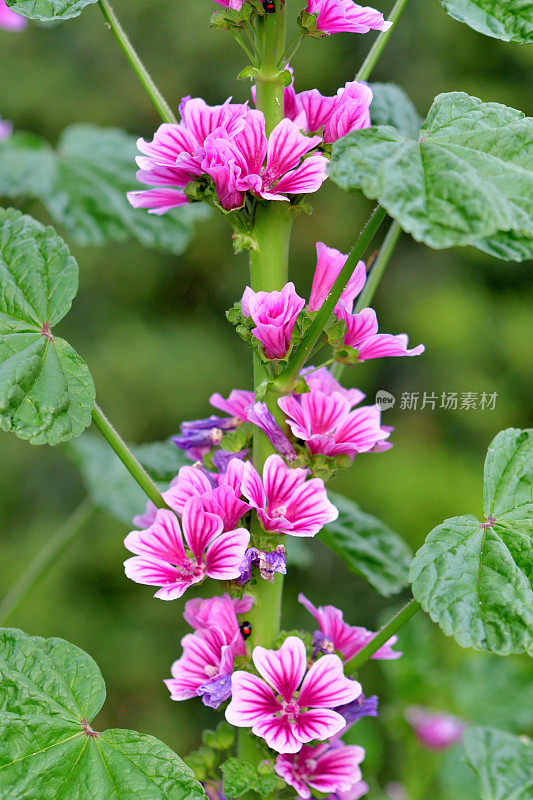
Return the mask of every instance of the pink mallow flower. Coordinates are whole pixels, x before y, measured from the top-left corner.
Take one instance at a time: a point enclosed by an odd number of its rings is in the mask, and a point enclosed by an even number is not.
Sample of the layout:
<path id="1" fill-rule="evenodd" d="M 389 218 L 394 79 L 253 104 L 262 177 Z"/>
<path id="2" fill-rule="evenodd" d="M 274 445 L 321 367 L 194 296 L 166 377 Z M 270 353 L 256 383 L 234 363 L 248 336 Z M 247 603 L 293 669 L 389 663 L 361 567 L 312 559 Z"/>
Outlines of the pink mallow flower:
<path id="1" fill-rule="evenodd" d="M 308 449 L 312 455 L 322 454 L 333 457 L 345 454 L 352 458 L 357 454 L 371 451 L 381 442 L 390 436 L 390 431 L 381 427 L 381 411 L 377 405 L 366 406 L 350 411 L 350 401 L 340 393 L 334 392 L 328 395 L 320 391 L 312 391 L 298 396 L 286 396 L 279 398 L 278 405 L 287 416 L 286 421 L 295 436 L 305 442 Z"/>
<path id="2" fill-rule="evenodd" d="M 275 763 L 275 771 L 283 780 L 297 791 L 299 798 L 306 800 L 312 796 L 311 789 L 321 793 L 338 792 L 348 792 L 356 785 L 361 783 L 362 775 L 359 765 L 364 760 L 365 750 L 361 747 L 337 742 L 333 744 L 325 743 L 315 747 L 305 744 L 297 754 L 283 754 L 278 756 Z"/>
<path id="3" fill-rule="evenodd" d="M 153 596 L 166 600 L 172 600 L 182 596 L 189 587 L 208 577 L 218 580 L 231 580 L 240 576 L 240 568 L 250 537 L 249 531 L 241 528 L 224 532 L 223 520 L 218 515 L 204 511 L 202 498 L 193 497 L 185 505 L 182 522 L 183 534 L 177 518 L 173 512 L 165 509 L 158 509 L 154 523 L 146 530 L 130 532 L 125 540 L 126 548 L 137 555 L 125 562 L 125 574 L 137 583 L 161 587 Z"/>
<path id="4" fill-rule="evenodd" d="M 213 0 L 218 4 L 233 10 L 240 11 L 245 0 Z"/>
<path id="5" fill-rule="evenodd" d="M 386 31 L 391 27 L 392 22 L 384 20 L 383 14 L 370 7 L 363 7 L 349 0 L 308 0 L 307 7 L 307 12 L 316 16 L 317 20 L 317 29 L 328 35 L 339 32 L 366 33 L 372 30 Z"/>
<path id="6" fill-rule="evenodd" d="M 411 706 L 406 709 L 405 716 L 420 742 L 430 750 L 444 750 L 461 740 L 465 726 L 465 722 L 454 716 L 446 713 L 436 712 L 430 709 L 418 706 Z"/>
<path id="7" fill-rule="evenodd" d="M 327 395 L 335 393 L 340 394 L 349 401 L 350 409 L 362 401 L 365 397 L 364 393 L 357 389 L 353 388 L 345 388 L 335 379 L 327 367 L 321 367 L 307 366 L 300 372 L 300 376 L 304 378 L 311 392 L 315 391 L 319 391 Z"/>
<path id="8" fill-rule="evenodd" d="M 250 462 L 245 462 L 242 483 L 242 493 L 256 512 L 263 528 L 268 531 L 302 537 L 315 536 L 325 524 L 338 518 L 338 510 L 328 499 L 323 481 L 318 478 L 307 480 L 308 469 L 288 467 L 279 455 L 270 455 L 265 462 L 262 478 Z"/>
<path id="9" fill-rule="evenodd" d="M 239 600 L 233 600 L 226 593 L 220 597 L 205 599 L 196 598 L 185 604 L 184 617 L 195 631 L 182 639 L 183 655 L 171 667 L 172 678 L 165 681 L 173 700 L 183 700 L 200 695 L 205 705 L 216 708 L 231 695 L 231 677 L 235 657 L 246 655 L 246 650 L 236 614 L 247 613 L 253 605 L 253 598 L 245 596 Z"/>
<path id="10" fill-rule="evenodd" d="M 323 304 L 348 257 L 336 249 L 328 247 L 319 241 L 316 245 L 317 260 L 308 307 L 311 312 L 318 311 Z M 355 298 L 359 295 L 366 282 L 366 267 L 364 261 L 359 261 L 338 301 L 343 303 L 346 310 L 351 312 Z"/>
<path id="11" fill-rule="evenodd" d="M 316 89 L 296 93 L 288 86 L 285 96 L 285 113 L 288 118 L 293 119 L 300 129 L 307 133 L 317 133 L 321 132 L 325 143 L 330 144 L 345 136 L 353 131 L 371 127 L 370 108 L 373 97 L 373 93 L 370 87 L 365 83 L 353 81 L 347 83 L 337 91 L 336 96 L 324 96 Z"/>
<path id="12" fill-rule="evenodd" d="M 27 26 L 27 19 L 21 15 L 17 14 L 10 9 L 3 0 L 0 0 L 0 29 L 12 31 L 21 31 Z"/>
<path id="13" fill-rule="evenodd" d="M 376 634 L 362 627 L 348 625 L 343 619 L 342 611 L 330 605 L 316 608 L 301 592 L 298 597 L 299 602 L 314 616 L 319 625 L 322 636 L 320 638 L 321 646 L 324 646 L 324 638 L 332 645 L 333 649 L 341 653 L 345 661 L 348 661 L 368 643 Z M 392 650 L 393 645 L 397 642 L 397 636 L 393 636 L 380 648 L 372 655 L 372 659 L 391 660 L 401 657 L 402 653 Z"/>
<path id="14" fill-rule="evenodd" d="M 217 409 L 223 411 L 233 417 L 242 422 L 247 421 L 246 409 L 250 404 L 254 403 L 255 396 L 253 391 L 233 389 L 230 393 L 227 399 L 223 398 L 221 394 L 217 393 L 212 394 L 209 400 L 210 404 Z"/>
<path id="15" fill-rule="evenodd" d="M 324 740 L 332 736 L 344 727 L 345 719 L 333 709 L 357 698 L 361 692 L 360 684 L 344 676 L 342 662 L 336 655 L 327 655 L 319 659 L 307 670 L 307 655 L 305 645 L 301 639 L 290 635 L 278 650 L 270 650 L 256 646 L 251 657 L 260 677 L 245 671 L 236 671 L 232 677 L 232 699 L 226 710 L 226 720 L 235 727 L 251 727 L 254 734 L 265 739 L 268 746 L 280 753 L 296 753 L 306 744 L 315 739 Z"/>
<path id="16" fill-rule="evenodd" d="M 250 287 L 246 287 L 241 302 L 241 308 L 243 315 L 252 319 L 256 326 L 251 332 L 263 345 L 265 356 L 270 359 L 281 359 L 289 352 L 292 334 L 299 314 L 305 305 L 305 300 L 297 295 L 293 282 L 289 282 L 279 291 L 266 292 L 264 291 L 254 292 Z"/>
<path id="17" fill-rule="evenodd" d="M 347 326 L 347 332 L 343 339 L 343 344 L 358 351 L 358 361 L 363 361 L 371 359 L 385 357 L 416 356 L 422 354 L 426 348 L 422 344 L 408 350 L 408 336 L 404 334 L 395 335 L 378 333 L 378 324 L 375 311 L 370 308 L 364 308 L 359 313 L 353 314 L 347 311 L 340 302 L 336 307 L 334 312 L 338 319 L 344 321 Z"/>

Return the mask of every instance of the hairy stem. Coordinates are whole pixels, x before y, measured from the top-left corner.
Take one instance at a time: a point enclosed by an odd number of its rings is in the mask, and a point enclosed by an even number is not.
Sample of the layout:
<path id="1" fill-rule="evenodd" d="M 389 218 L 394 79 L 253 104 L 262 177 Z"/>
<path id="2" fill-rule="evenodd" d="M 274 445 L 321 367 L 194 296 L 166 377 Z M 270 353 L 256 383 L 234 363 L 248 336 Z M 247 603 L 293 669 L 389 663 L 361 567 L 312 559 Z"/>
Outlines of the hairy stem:
<path id="1" fill-rule="evenodd" d="M 63 553 L 79 531 L 83 528 L 91 516 L 93 509 L 89 500 L 84 500 L 73 512 L 58 529 L 54 535 L 47 539 L 44 545 L 0 603 L 0 626 L 4 626 L 7 621 L 31 591 L 45 575 Z"/>
<path id="2" fill-rule="evenodd" d="M 386 211 L 379 206 L 377 206 L 353 248 L 332 287 L 327 297 L 306 334 L 290 359 L 285 369 L 274 382 L 275 389 L 282 394 L 291 390 L 302 368 L 308 359 L 347 283 L 359 261 L 386 217 Z"/>
<path id="3" fill-rule="evenodd" d="M 361 81 L 365 81 L 369 79 L 371 73 L 379 59 L 407 3 L 407 0 L 397 0 L 390 14 L 389 19 L 392 23 L 391 27 L 386 31 L 381 32 L 371 49 L 356 76 L 356 80 Z"/>
<path id="4" fill-rule="evenodd" d="M 151 501 L 159 508 L 168 508 L 156 485 L 126 444 L 122 438 L 104 414 L 99 406 L 95 403 L 92 414 L 93 421 L 95 425 L 135 480 Z"/>
<path id="5" fill-rule="evenodd" d="M 420 604 L 412 598 L 387 624 L 383 626 L 380 630 L 345 666 L 345 673 L 348 674 L 358 669 L 382 646 L 409 621 L 420 608 Z"/>
<path id="6" fill-rule="evenodd" d="M 176 118 L 167 102 L 155 84 L 149 73 L 131 43 L 108 0 L 97 0 L 100 8 L 112 32 L 131 65 L 154 106 L 165 123 L 176 123 Z"/>
<path id="7" fill-rule="evenodd" d="M 393 221 L 380 249 L 378 256 L 368 276 L 367 280 L 354 308 L 354 313 L 358 313 L 370 304 L 391 257 L 401 236 L 402 230 L 397 222 Z M 332 373 L 337 380 L 339 380 L 345 368 L 344 364 L 338 362 L 332 369 Z"/>

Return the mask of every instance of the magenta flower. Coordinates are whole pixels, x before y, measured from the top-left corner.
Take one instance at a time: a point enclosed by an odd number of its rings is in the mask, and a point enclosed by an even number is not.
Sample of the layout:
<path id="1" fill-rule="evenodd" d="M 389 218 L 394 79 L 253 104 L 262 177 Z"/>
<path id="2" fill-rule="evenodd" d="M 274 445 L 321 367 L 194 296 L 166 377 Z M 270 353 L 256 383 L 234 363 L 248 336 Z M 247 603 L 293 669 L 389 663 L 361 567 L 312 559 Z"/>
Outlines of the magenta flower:
<path id="1" fill-rule="evenodd" d="M 147 530 L 130 532 L 125 540 L 125 547 L 137 555 L 125 562 L 126 575 L 137 583 L 161 587 L 153 596 L 167 600 L 171 600 L 182 596 L 189 587 L 208 577 L 218 580 L 230 580 L 239 576 L 241 563 L 250 539 L 250 533 L 242 528 L 223 532 L 223 522 L 221 518 L 204 510 L 201 498 L 193 497 L 185 506 L 182 519 L 183 535 L 177 518 L 171 511 L 159 509 L 154 522 Z"/>
<path id="2" fill-rule="evenodd" d="M 351 626 L 344 622 L 342 611 L 330 605 L 316 608 L 301 592 L 297 600 L 314 616 L 318 623 L 322 634 L 332 644 L 333 649 L 341 653 L 344 659 L 348 661 L 371 640 L 376 634 L 362 627 Z M 397 636 L 393 636 L 370 657 L 374 659 L 389 660 L 400 658 L 403 653 L 392 650 L 392 646 L 397 642 Z"/>
<path id="3" fill-rule="evenodd" d="M 265 356 L 270 359 L 279 359 L 284 357 L 290 349 L 291 338 L 298 315 L 305 305 L 305 300 L 297 295 L 293 282 L 289 282 L 279 291 L 266 292 L 264 291 L 254 292 L 250 287 L 246 287 L 241 302 L 241 308 L 244 316 L 251 317 L 256 326 L 251 332 L 263 345 Z"/>
<path id="4" fill-rule="evenodd" d="M 343 340 L 344 345 L 354 348 L 358 351 L 358 362 L 381 357 L 416 356 L 424 352 L 425 346 L 420 345 L 408 350 L 408 337 L 404 334 L 395 335 L 378 333 L 378 324 L 376 315 L 374 310 L 366 307 L 356 314 L 349 313 L 340 303 L 335 309 L 336 318 L 344 321 L 347 326 L 347 332 Z"/>
<path id="5" fill-rule="evenodd" d="M 286 435 L 278 425 L 272 413 L 270 412 L 266 403 L 258 402 L 250 405 L 247 409 L 248 420 L 259 427 L 265 434 L 278 453 L 284 457 L 289 462 L 296 459 L 296 453 L 290 441 Z"/>
<path id="6" fill-rule="evenodd" d="M 323 242 L 316 243 L 317 260 L 309 303 L 309 310 L 313 312 L 319 310 L 323 304 L 348 257 L 336 249 L 327 247 Z M 348 311 L 352 310 L 354 301 L 364 287 L 366 280 L 366 267 L 364 261 L 359 261 L 339 299 Z"/>
<path id="7" fill-rule="evenodd" d="M 288 467 L 279 455 L 270 455 L 265 462 L 262 479 L 250 462 L 245 462 L 242 485 L 242 492 L 256 512 L 263 528 L 268 531 L 303 537 L 315 536 L 324 525 L 338 518 L 338 511 L 328 499 L 323 481 L 318 478 L 307 480 L 308 470 Z"/>
<path id="8" fill-rule="evenodd" d="M 305 380 L 311 392 L 315 391 L 319 391 L 327 395 L 335 393 L 340 394 L 349 401 L 350 409 L 364 399 L 364 393 L 357 389 L 348 389 L 343 387 L 332 375 L 326 367 L 316 368 L 312 366 L 308 366 L 302 370 L 300 374 Z"/>
<path id="9" fill-rule="evenodd" d="M 242 7 L 244 0 L 215 0 L 213 1 L 227 8 L 234 10 L 240 11 Z"/>
<path id="10" fill-rule="evenodd" d="M 6 4 L 4 0 L 0 0 L 0 29 L 12 31 L 21 31 L 27 26 L 27 19 L 24 17 L 12 11 Z"/>
<path id="11" fill-rule="evenodd" d="M 305 800 L 312 797 L 311 790 L 323 793 L 351 790 L 354 785 L 360 783 L 362 776 L 359 765 L 364 760 L 365 751 L 362 747 L 345 745 L 339 742 L 332 745 L 327 743 L 314 747 L 305 744 L 297 754 L 283 754 L 278 756 L 275 763 L 275 771 L 287 783 L 296 789 L 299 797 Z"/>
<path id="12" fill-rule="evenodd" d="M 12 123 L 8 120 L 3 120 L 0 116 L 0 141 L 4 140 L 10 137 L 13 131 L 13 127 Z"/>
<path id="13" fill-rule="evenodd" d="M 305 442 L 308 449 L 312 455 L 322 454 L 333 457 L 346 453 L 352 459 L 357 453 L 369 452 L 380 442 L 389 437 L 390 433 L 380 426 L 381 412 L 378 406 L 366 406 L 350 411 L 350 402 L 340 394 L 335 392 L 329 395 L 319 391 L 311 391 L 298 397 L 288 396 L 279 398 L 278 404 L 287 416 L 286 421 L 295 436 Z"/>
<path id="14" fill-rule="evenodd" d="M 227 594 L 208 598 L 195 598 L 186 602 L 183 614 L 185 621 L 195 630 L 200 630 L 218 626 L 230 641 L 240 630 L 237 615 L 248 613 L 252 608 L 255 602 L 253 597 L 245 595 L 241 598 L 232 598 Z"/>
<path id="15" fill-rule="evenodd" d="M 347 83 L 337 91 L 336 96 L 323 96 L 318 90 L 314 89 L 295 94 L 289 98 L 285 94 L 285 115 L 291 119 L 306 133 L 315 133 L 322 132 L 324 143 L 333 143 L 352 131 L 370 127 L 371 123 L 370 114 L 370 107 L 373 97 L 373 92 L 367 84 L 361 82 L 353 81 Z"/>
<path id="16" fill-rule="evenodd" d="M 335 655 L 329 655 L 319 658 L 306 673 L 307 661 L 306 647 L 300 638 L 289 636 L 279 650 L 268 650 L 262 647 L 255 647 L 252 657 L 254 664 L 261 677 L 242 671 L 236 671 L 232 677 L 232 699 L 226 710 L 226 720 L 235 727 L 251 727 L 254 734 L 265 739 L 268 746 L 280 753 L 296 753 L 307 743 L 315 739 L 323 740 L 337 733 L 344 725 L 344 718 L 333 709 L 356 698 L 361 692 L 360 684 L 344 676 L 341 660 Z"/>
<path id="17" fill-rule="evenodd" d="M 360 6 L 350 0 L 308 0 L 307 7 L 307 12 L 316 16 L 317 20 L 317 29 L 328 35 L 339 32 L 366 33 L 372 30 L 384 31 L 389 29 L 392 23 L 384 20 L 383 14 L 372 8 Z"/>
<path id="18" fill-rule="evenodd" d="M 412 706 L 406 709 L 405 716 L 420 742 L 430 750 L 444 750 L 461 740 L 465 725 L 463 721 L 452 715 L 417 706 Z"/>
<path id="19" fill-rule="evenodd" d="M 230 393 L 227 399 L 223 398 L 221 394 L 217 393 L 212 394 L 209 401 L 212 406 L 234 417 L 240 421 L 247 421 L 246 408 L 255 401 L 255 396 L 253 391 L 241 390 L 234 389 Z"/>

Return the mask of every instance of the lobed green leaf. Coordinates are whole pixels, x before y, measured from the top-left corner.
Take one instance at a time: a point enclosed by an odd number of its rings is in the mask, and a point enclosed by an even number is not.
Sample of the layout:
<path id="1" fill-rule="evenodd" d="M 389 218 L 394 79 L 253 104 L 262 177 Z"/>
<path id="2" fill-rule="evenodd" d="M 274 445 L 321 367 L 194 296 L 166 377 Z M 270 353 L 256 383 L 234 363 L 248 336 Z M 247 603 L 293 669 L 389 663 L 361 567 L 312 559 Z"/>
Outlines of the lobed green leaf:
<path id="1" fill-rule="evenodd" d="M 107 800 L 112 797 L 116 800 L 206 800 L 205 792 L 181 759 L 163 743 L 152 737 L 126 730 L 109 730 L 103 733 L 93 731 L 90 724 L 105 700 L 105 684 L 96 663 L 80 649 L 60 639 L 45 639 L 29 636 L 19 630 L 0 629 L 0 800 L 56 800 L 60 796 L 66 800 Z"/>
<path id="2" fill-rule="evenodd" d="M 518 737 L 496 729 L 476 726 L 468 728 L 463 735 L 463 742 L 467 763 L 476 771 L 480 784 L 480 800 L 529 800 L 533 795 L 533 744 L 526 736 Z"/>
<path id="3" fill-rule="evenodd" d="M 36 444 L 55 444 L 80 435 L 90 423 L 95 394 L 93 381 L 87 366 L 68 343 L 54 335 L 52 328 L 67 314 L 78 287 L 78 268 L 65 243 L 53 230 L 12 209 L 0 209 L 0 427 Z"/>
<path id="4" fill-rule="evenodd" d="M 497 435 L 489 449 L 485 466 L 484 505 L 487 521 L 482 523 L 472 515 L 451 518 L 433 529 L 411 563 L 410 576 L 414 597 L 440 626 L 445 634 L 454 636 L 459 645 L 504 655 L 515 653 L 533 652 L 533 515 L 532 492 L 533 458 L 533 431 L 510 429 Z"/>
<path id="5" fill-rule="evenodd" d="M 339 511 L 339 517 L 333 522 L 326 525 L 319 535 L 320 539 L 341 558 L 352 572 L 363 577 L 378 591 L 385 596 L 389 596 L 402 590 L 408 583 L 409 564 L 412 555 L 409 548 L 400 536 L 378 518 L 364 512 L 352 501 L 335 493 L 329 493 L 329 497 Z"/>
<path id="6" fill-rule="evenodd" d="M 446 11 L 453 18 L 467 25 L 480 33 L 509 42 L 524 44 L 533 42 L 533 0 L 441 0 Z"/>
<path id="7" fill-rule="evenodd" d="M 330 172 L 332 179 L 342 188 L 350 190 L 361 189 L 367 197 L 376 199 L 401 226 L 417 240 L 437 249 L 460 245 L 478 245 L 501 257 L 510 250 L 515 261 L 528 252 L 533 235 L 533 198 L 532 120 L 517 110 L 495 103 L 484 103 L 461 92 L 437 96 L 417 139 L 406 138 L 390 126 L 370 128 L 353 132 L 334 144 Z"/>
<path id="8" fill-rule="evenodd" d="M 373 94 L 373 98 L 370 108 L 371 121 L 373 126 L 393 126 L 404 137 L 417 138 L 423 121 L 406 92 L 400 87 L 392 83 L 370 83 Z"/>
<path id="9" fill-rule="evenodd" d="M 79 15 L 87 5 L 97 2 L 97 0 L 6 0 L 6 4 L 15 12 L 32 20 L 47 21 L 54 21 L 68 19 L 79 16 Z"/>

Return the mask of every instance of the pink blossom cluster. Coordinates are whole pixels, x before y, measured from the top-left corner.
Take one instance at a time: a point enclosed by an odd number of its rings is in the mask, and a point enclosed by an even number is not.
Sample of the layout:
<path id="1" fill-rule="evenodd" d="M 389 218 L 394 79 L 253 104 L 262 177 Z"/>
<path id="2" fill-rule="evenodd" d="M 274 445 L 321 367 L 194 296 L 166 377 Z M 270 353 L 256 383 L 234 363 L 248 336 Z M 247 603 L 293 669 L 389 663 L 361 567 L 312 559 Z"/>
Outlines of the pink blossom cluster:
<path id="1" fill-rule="evenodd" d="M 27 19 L 24 17 L 12 11 L 7 5 L 4 0 L 0 0 L 0 29 L 11 31 L 21 31 L 27 26 Z"/>

